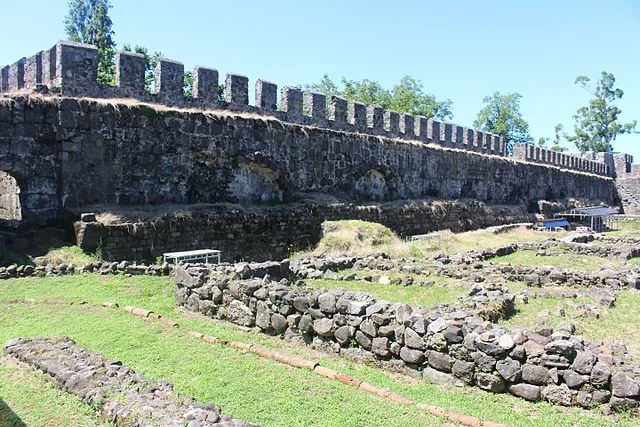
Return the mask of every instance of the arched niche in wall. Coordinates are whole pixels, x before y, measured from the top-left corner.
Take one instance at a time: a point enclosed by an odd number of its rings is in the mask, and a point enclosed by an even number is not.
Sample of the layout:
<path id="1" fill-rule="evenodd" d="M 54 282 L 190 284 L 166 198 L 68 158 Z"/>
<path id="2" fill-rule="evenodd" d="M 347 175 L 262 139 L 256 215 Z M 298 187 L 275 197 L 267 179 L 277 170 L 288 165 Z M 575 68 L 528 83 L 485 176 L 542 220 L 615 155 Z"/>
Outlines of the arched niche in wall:
<path id="1" fill-rule="evenodd" d="M 229 183 L 228 190 L 229 195 L 233 200 L 241 203 L 256 204 L 267 204 L 280 203 L 284 202 L 284 191 L 279 182 L 279 175 L 277 171 L 267 165 L 249 161 L 241 163 L 234 169 Z"/>
<path id="2" fill-rule="evenodd" d="M 14 176 L 7 172 L 0 170 L 0 224 L 7 225 L 18 225 L 22 220 L 22 209 L 20 195 L 21 190 L 18 182 Z"/>
<path id="3" fill-rule="evenodd" d="M 381 201 L 387 199 L 390 192 L 390 188 L 388 176 L 379 170 L 377 169 L 369 169 L 356 180 L 355 185 L 355 191 L 359 199 L 375 201 Z"/>

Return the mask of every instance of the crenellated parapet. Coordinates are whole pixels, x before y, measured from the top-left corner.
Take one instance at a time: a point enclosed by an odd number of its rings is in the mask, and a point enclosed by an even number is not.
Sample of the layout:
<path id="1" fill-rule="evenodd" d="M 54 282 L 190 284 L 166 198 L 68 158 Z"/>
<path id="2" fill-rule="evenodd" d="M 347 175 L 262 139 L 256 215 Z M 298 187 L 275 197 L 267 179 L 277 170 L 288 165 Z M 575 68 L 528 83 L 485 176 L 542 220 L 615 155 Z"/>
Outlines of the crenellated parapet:
<path id="1" fill-rule="evenodd" d="M 564 153 L 546 149 L 529 144 L 516 143 L 514 147 L 513 155 L 515 159 L 535 163 L 551 165 L 566 169 L 576 170 L 603 176 L 610 176 L 610 167 L 606 164 L 604 160 L 599 160 L 586 159 L 579 155 Z"/>
<path id="2" fill-rule="evenodd" d="M 249 79 L 243 75 L 227 74 L 224 83 L 225 87 L 223 100 L 218 99 L 219 75 L 217 70 L 198 66 L 193 71 L 193 82 L 191 95 L 187 96 L 184 90 L 184 67 L 182 63 L 165 58 L 158 58 L 155 73 L 155 93 L 149 93 L 145 88 L 145 56 L 133 52 L 121 51 L 116 54 L 115 87 L 103 85 L 97 81 L 98 53 L 96 46 L 66 41 L 60 41 L 53 47 L 0 69 L 0 92 L 6 93 L 24 90 L 48 91 L 66 96 L 101 98 L 133 98 L 141 101 L 179 107 L 228 110 L 257 113 L 272 116 L 284 121 L 340 131 L 355 132 L 397 139 L 414 140 L 485 154 L 506 156 L 505 141 L 500 136 L 420 116 L 399 113 L 333 96 L 327 101 L 325 95 L 285 85 L 281 90 L 278 105 L 278 88 L 276 84 L 260 79 L 255 82 L 255 106 L 249 104 Z"/>

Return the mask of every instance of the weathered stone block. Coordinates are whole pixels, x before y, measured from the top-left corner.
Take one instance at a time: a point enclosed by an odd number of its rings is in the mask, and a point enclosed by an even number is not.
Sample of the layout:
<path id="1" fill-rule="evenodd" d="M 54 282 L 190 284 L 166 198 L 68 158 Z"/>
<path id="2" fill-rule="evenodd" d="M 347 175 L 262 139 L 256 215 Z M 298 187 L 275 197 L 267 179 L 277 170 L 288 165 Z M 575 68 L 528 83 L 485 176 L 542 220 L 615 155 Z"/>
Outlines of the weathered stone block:
<path id="1" fill-rule="evenodd" d="M 306 115 L 312 118 L 313 122 L 319 124 L 323 123 L 326 119 L 326 97 L 324 94 L 313 92 L 304 92 L 303 98 L 304 110 Z"/>
<path id="2" fill-rule="evenodd" d="M 193 75 L 193 79 L 192 96 L 208 105 L 213 106 L 217 104 L 219 99 L 219 74 L 217 70 L 198 66 L 194 68 Z"/>
<path id="3" fill-rule="evenodd" d="M 184 65 L 180 62 L 171 60 L 167 58 L 161 57 L 157 59 L 155 74 L 155 87 L 156 95 L 160 97 L 164 102 L 181 102 L 184 96 Z"/>
<path id="4" fill-rule="evenodd" d="M 452 372 L 456 377 L 461 379 L 468 383 L 472 383 L 474 378 L 475 369 L 475 365 L 473 362 L 469 362 L 460 360 L 456 360 L 452 366 Z"/>
<path id="5" fill-rule="evenodd" d="M 569 389 L 565 383 L 561 385 L 550 385 L 542 388 L 541 394 L 544 399 L 550 402 L 555 405 L 569 406 L 573 404 L 574 399 L 578 393 Z"/>
<path id="6" fill-rule="evenodd" d="M 406 346 L 401 348 L 400 355 L 401 359 L 410 364 L 421 364 L 424 360 L 425 355 L 423 351 L 412 349 Z"/>
<path id="7" fill-rule="evenodd" d="M 22 58 L 15 63 L 10 65 L 8 69 L 8 87 L 9 91 L 17 91 L 23 89 L 25 85 L 24 76 L 25 78 L 25 66 L 26 58 Z"/>
<path id="8" fill-rule="evenodd" d="M 331 96 L 330 100 L 329 111 L 329 120 L 333 121 L 333 125 L 340 127 L 347 123 L 347 103 L 346 99 L 336 96 Z"/>
<path id="9" fill-rule="evenodd" d="M 325 337 L 329 337 L 333 335 L 333 320 L 326 318 L 322 318 L 313 321 L 313 330 L 319 335 Z"/>
<path id="10" fill-rule="evenodd" d="M 520 381 L 521 375 L 521 366 L 518 361 L 509 358 L 497 361 L 496 365 L 496 369 L 501 377 L 507 381 L 511 383 L 515 383 Z"/>
<path id="11" fill-rule="evenodd" d="M 64 93 L 83 95 L 89 95 L 94 94 L 98 86 L 97 81 L 98 51 L 95 46 L 67 41 L 59 41 L 56 46 L 56 86 L 61 86 Z"/>
<path id="12" fill-rule="evenodd" d="M 282 111 L 287 112 L 287 119 L 293 122 L 297 123 L 301 121 L 303 116 L 303 94 L 300 89 L 295 87 L 286 86 L 282 88 Z"/>
<path id="13" fill-rule="evenodd" d="M 225 100 L 233 107 L 237 107 L 241 108 L 247 106 L 249 101 L 248 92 L 248 78 L 245 76 L 234 74 L 227 74 L 225 82 Z"/>
<path id="14" fill-rule="evenodd" d="M 626 373 L 615 373 L 611 378 L 611 385 L 612 391 L 614 396 L 618 397 L 640 399 L 640 382 L 634 379 Z"/>
<path id="15" fill-rule="evenodd" d="M 356 341 L 363 349 L 367 350 L 371 350 L 372 348 L 372 338 L 366 334 L 359 330 L 357 330 L 354 335 Z"/>
<path id="16" fill-rule="evenodd" d="M 400 134 L 399 117 L 399 113 L 392 111 L 384 111 L 384 128 L 388 133 L 390 137 L 396 136 Z"/>
<path id="17" fill-rule="evenodd" d="M 411 328 L 406 328 L 404 332 L 404 344 L 408 347 L 421 350 L 426 350 L 427 344 L 423 338 L 423 337 L 418 334 Z"/>
<path id="18" fill-rule="evenodd" d="M 372 339 L 372 349 L 373 353 L 381 357 L 387 357 L 390 353 L 389 348 L 389 342 L 388 338 L 384 337 L 377 337 Z"/>
<path id="19" fill-rule="evenodd" d="M 454 361 L 452 357 L 447 354 L 442 353 L 435 351 L 429 351 L 428 354 L 428 365 L 439 371 L 448 373 L 452 372 L 452 368 Z"/>
<path id="20" fill-rule="evenodd" d="M 415 116 L 408 114 L 401 114 L 399 124 L 400 131 L 402 134 L 403 138 L 408 139 L 415 139 Z"/>
<path id="21" fill-rule="evenodd" d="M 367 114 L 366 105 L 362 103 L 356 102 L 348 102 L 347 107 L 347 118 L 348 122 L 354 126 L 357 130 L 364 131 L 367 126 Z"/>
<path id="22" fill-rule="evenodd" d="M 522 380 L 528 383 L 536 385 L 546 385 L 548 381 L 549 377 L 549 369 L 542 366 L 537 365 L 525 364 L 522 368 Z"/>
<path id="23" fill-rule="evenodd" d="M 480 372 L 475 374 L 475 378 L 476 384 L 481 389 L 495 393 L 502 393 L 506 391 L 506 387 L 503 380 L 499 377 L 488 373 L 484 373 Z"/>
<path id="24" fill-rule="evenodd" d="M 277 85 L 273 83 L 265 81 L 258 79 L 256 83 L 255 93 L 256 107 L 260 108 L 266 111 L 273 111 L 277 110 Z"/>
<path id="25" fill-rule="evenodd" d="M 232 300 L 226 309 L 226 318 L 230 321 L 236 324 L 249 327 L 254 326 L 255 322 L 255 317 L 251 310 L 245 305 L 241 302 L 237 300 Z"/>
<path id="26" fill-rule="evenodd" d="M 121 51 L 116 54 L 115 64 L 116 74 L 116 85 L 123 96 L 138 96 L 145 92 L 145 81 L 146 61 L 144 55 L 138 53 L 125 51 Z"/>
<path id="27" fill-rule="evenodd" d="M 541 389 L 538 385 L 526 384 L 520 383 L 522 384 L 516 384 L 509 386 L 509 390 L 512 394 L 530 401 L 536 401 L 540 400 L 541 396 Z"/>
<path id="28" fill-rule="evenodd" d="M 603 388 L 607 386 L 611 377 L 612 372 L 610 366 L 606 364 L 601 362 L 597 362 L 593 367 L 590 376 L 590 383 L 596 387 Z"/>
<path id="29" fill-rule="evenodd" d="M 374 133 L 378 133 L 384 130 L 384 121 L 383 112 L 384 110 L 380 107 L 372 105 L 367 105 L 367 128 Z"/>
<path id="30" fill-rule="evenodd" d="M 37 85 L 42 83 L 42 54 L 43 53 L 39 52 L 34 55 L 26 59 L 24 66 L 24 87 L 29 89 L 31 88 L 35 88 Z"/>

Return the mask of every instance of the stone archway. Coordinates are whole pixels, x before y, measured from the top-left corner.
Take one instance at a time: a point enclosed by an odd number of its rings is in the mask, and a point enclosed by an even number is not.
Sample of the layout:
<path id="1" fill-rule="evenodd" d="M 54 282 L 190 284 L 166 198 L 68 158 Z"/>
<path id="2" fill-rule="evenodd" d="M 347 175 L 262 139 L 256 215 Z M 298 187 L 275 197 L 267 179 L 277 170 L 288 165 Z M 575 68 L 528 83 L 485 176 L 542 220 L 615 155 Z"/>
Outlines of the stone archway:
<path id="1" fill-rule="evenodd" d="M 375 201 L 381 201 L 387 199 L 389 192 L 389 185 L 385 176 L 385 175 L 376 169 L 370 169 L 355 182 L 355 190 L 359 197 L 365 199 Z"/>
<path id="2" fill-rule="evenodd" d="M 259 204 L 283 203 L 284 199 L 284 192 L 278 182 L 279 177 L 277 172 L 268 166 L 252 162 L 248 162 L 239 165 L 234 171 L 231 178 L 228 189 L 230 197 L 235 201 L 242 203 Z"/>
<path id="3" fill-rule="evenodd" d="M 18 182 L 14 176 L 4 171 L 0 170 L 0 221 L 5 224 L 14 224 L 16 225 L 23 220 L 21 198 L 20 194 L 21 190 Z"/>

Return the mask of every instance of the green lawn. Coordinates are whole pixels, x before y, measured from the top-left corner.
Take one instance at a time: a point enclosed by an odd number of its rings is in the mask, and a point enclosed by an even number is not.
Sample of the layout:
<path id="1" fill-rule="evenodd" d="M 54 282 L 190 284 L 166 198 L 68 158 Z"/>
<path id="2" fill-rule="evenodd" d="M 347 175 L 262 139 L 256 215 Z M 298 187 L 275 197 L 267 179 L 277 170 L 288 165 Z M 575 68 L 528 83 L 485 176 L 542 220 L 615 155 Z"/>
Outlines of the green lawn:
<path id="1" fill-rule="evenodd" d="M 631 221 L 619 221 L 616 226 L 617 228 L 616 230 L 605 233 L 606 236 L 617 237 L 640 237 L 640 221 L 636 220 Z"/>
<path id="2" fill-rule="evenodd" d="M 598 307 L 600 318 L 588 316 L 582 317 L 575 317 L 577 311 L 572 305 L 577 304 L 591 304 L 597 306 L 595 300 L 591 298 L 574 298 L 565 300 L 560 298 L 544 297 L 530 298 L 528 304 L 517 304 L 517 312 L 512 318 L 499 322 L 507 327 L 524 326 L 534 326 L 540 324 L 539 313 L 548 310 L 547 326 L 556 326 L 559 322 L 568 320 L 576 325 L 576 333 L 590 340 L 603 340 L 607 342 L 621 341 L 625 342 L 629 351 L 636 359 L 640 358 L 640 325 L 636 319 L 640 319 L 640 293 L 633 293 L 622 291 L 617 296 L 614 306 L 610 309 Z M 565 309 L 565 317 L 557 314 L 559 308 Z"/>
<path id="3" fill-rule="evenodd" d="M 613 266 L 620 266 L 625 263 L 622 261 L 594 256 L 576 254 L 568 252 L 563 254 L 561 251 L 548 251 L 553 256 L 537 256 L 536 251 L 526 250 L 519 250 L 511 254 L 504 256 L 495 258 L 491 261 L 495 263 L 513 264 L 533 266 L 549 266 L 565 268 L 570 268 L 581 271 L 594 271 L 606 264 Z"/>
<path id="4" fill-rule="evenodd" d="M 426 307 L 431 307 L 441 303 L 452 303 L 461 295 L 466 291 L 468 291 L 469 287 L 449 279 L 438 276 L 421 276 L 422 280 L 432 280 L 436 283 L 430 286 L 420 286 L 416 285 L 404 286 L 401 284 L 394 284 L 382 285 L 377 282 L 369 282 L 361 280 L 355 281 L 343 281 L 322 279 L 306 281 L 309 286 L 315 288 L 321 288 L 334 289 L 343 288 L 352 291 L 362 291 L 372 294 L 376 299 L 397 302 L 403 302 L 408 304 Z M 385 275 L 385 272 L 377 272 L 373 273 L 369 272 L 368 274 L 376 274 Z M 395 277 L 392 273 L 388 277 Z"/>
<path id="5" fill-rule="evenodd" d="M 443 420 L 424 414 L 415 408 L 398 405 L 300 369 L 296 369 L 228 347 L 209 345 L 187 335 L 186 330 L 190 329 L 227 339 L 255 343 L 286 353 L 317 360 L 323 365 L 346 373 L 379 386 L 387 387 L 410 398 L 486 419 L 518 426 L 540 425 L 547 426 L 634 425 L 635 420 L 623 417 L 617 421 L 598 415 L 596 411 L 586 411 L 575 408 L 555 408 L 545 403 L 532 404 L 511 396 L 492 394 L 473 389 L 434 385 L 316 351 L 307 347 L 291 345 L 278 338 L 241 331 L 227 323 L 212 320 L 174 308 L 172 279 L 165 278 L 83 275 L 74 277 L 13 279 L 0 282 L 0 298 L 28 297 L 38 299 L 101 302 L 107 300 L 116 301 L 121 305 L 139 305 L 180 321 L 181 329 L 170 329 L 155 321 L 132 316 L 120 310 L 99 308 L 89 304 L 60 305 L 0 303 L 0 342 L 12 337 L 65 334 L 91 350 L 100 352 L 110 359 L 117 359 L 153 379 L 172 381 L 178 390 L 204 401 L 221 405 L 225 413 L 269 426 L 313 425 L 335 426 L 396 425 L 400 426 L 441 425 Z M 28 381 L 17 381 L 9 374 L 0 375 L 0 392 L 5 403 L 23 420 L 36 420 L 26 424 L 41 425 L 37 419 L 65 419 L 70 426 L 91 424 L 91 415 L 82 404 L 74 406 L 74 399 L 69 397 L 49 403 L 27 406 L 20 403 L 40 399 L 41 388 L 30 386 L 28 382 L 37 380 L 37 374 L 20 372 L 14 375 L 27 375 Z M 3 363 L 1 373 L 14 368 Z"/>
<path id="6" fill-rule="evenodd" d="M 61 392 L 45 374 L 39 374 L 8 358 L 1 358 L 0 363 L 0 425 L 5 427 L 34 426 L 52 427 L 65 426 L 95 426 L 101 422 L 94 411 L 80 400 L 71 395 Z"/>
<path id="7" fill-rule="evenodd" d="M 526 241 L 534 241 L 547 240 L 550 236 L 548 233 L 536 231 L 525 227 L 519 227 L 512 230 L 497 234 L 490 231 L 480 230 L 459 233 L 441 232 L 441 237 L 429 240 L 421 240 L 412 242 L 416 247 L 416 251 L 432 255 L 439 252 L 443 252 L 450 255 L 462 252 L 467 252 L 473 250 L 501 246 Z M 566 236 L 565 232 L 553 233 L 553 237 L 559 238 Z"/>

